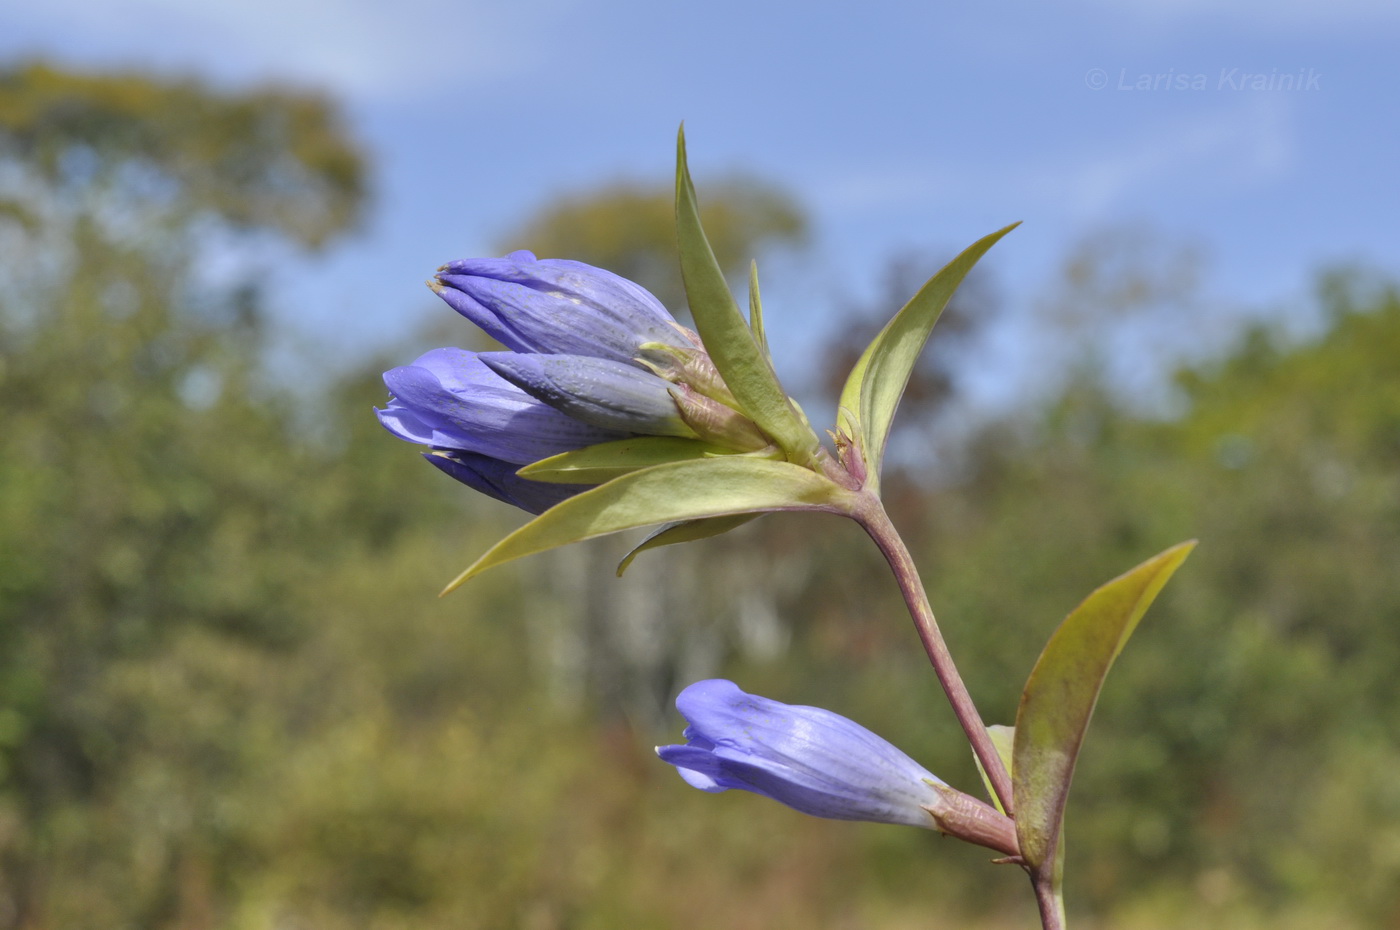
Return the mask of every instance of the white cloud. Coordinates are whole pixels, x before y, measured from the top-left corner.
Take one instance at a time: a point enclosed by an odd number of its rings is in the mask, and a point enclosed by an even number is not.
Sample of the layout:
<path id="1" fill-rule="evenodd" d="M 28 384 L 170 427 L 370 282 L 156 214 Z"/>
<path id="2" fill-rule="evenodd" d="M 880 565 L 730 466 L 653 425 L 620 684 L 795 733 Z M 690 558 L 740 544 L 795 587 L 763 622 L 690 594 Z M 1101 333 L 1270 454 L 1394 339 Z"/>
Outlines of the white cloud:
<path id="1" fill-rule="evenodd" d="M 923 159 L 837 169 L 826 179 L 813 185 L 825 210 L 863 214 L 947 206 L 989 196 L 988 191 L 1025 209 L 1035 203 L 1081 220 L 1097 220 L 1162 196 L 1163 190 L 1189 190 L 1195 193 L 1251 189 L 1280 182 L 1293 175 L 1297 167 L 1298 132 L 1290 99 L 1283 94 L 1258 92 L 1228 96 L 1212 93 L 1197 98 L 1207 105 L 1146 121 L 1134 120 L 1132 132 L 1114 137 L 1067 134 L 1054 140 L 1050 148 L 1031 160 L 973 164 Z"/>
<path id="2" fill-rule="evenodd" d="M 1036 194 L 1073 206 L 1080 218 L 1093 218 L 1113 212 L 1125 202 L 1149 193 L 1152 188 L 1177 187 L 1187 183 L 1196 192 L 1222 188 L 1250 188 L 1276 183 L 1290 175 L 1295 168 L 1297 140 L 1289 102 L 1274 95 L 1256 94 L 1228 105 L 1155 122 L 1131 138 L 1089 153 L 1079 152 L 1050 170 L 1036 173 L 1028 181 Z"/>

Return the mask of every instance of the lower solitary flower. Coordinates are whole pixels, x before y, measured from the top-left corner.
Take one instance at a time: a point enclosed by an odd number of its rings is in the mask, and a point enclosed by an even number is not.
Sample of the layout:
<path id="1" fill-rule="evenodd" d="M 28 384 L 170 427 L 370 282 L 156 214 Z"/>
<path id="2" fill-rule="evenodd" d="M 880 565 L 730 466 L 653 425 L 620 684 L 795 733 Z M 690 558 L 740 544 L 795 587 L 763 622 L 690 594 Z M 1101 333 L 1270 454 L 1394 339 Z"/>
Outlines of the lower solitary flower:
<path id="1" fill-rule="evenodd" d="M 989 806 L 951 788 L 890 743 L 847 718 L 821 708 L 789 705 L 743 692 L 731 681 L 715 679 L 690 684 L 677 698 L 677 706 L 689 724 L 684 733 L 688 744 L 657 747 L 658 756 L 676 767 L 688 784 L 711 793 L 737 788 L 760 794 L 804 813 L 826 818 L 909 825 L 939 830 L 1014 855 L 1017 849 L 1013 822 Z"/>
<path id="2" fill-rule="evenodd" d="M 940 803 L 933 785 L 944 784 L 894 746 L 858 724 L 823 708 L 789 705 L 743 692 L 732 682 L 716 679 L 694 683 L 679 694 L 676 705 L 689 724 L 684 734 L 689 744 L 659 747 L 659 757 L 675 766 L 690 785 L 712 793 L 734 788 L 756 792 L 808 814 L 827 818 L 934 826 L 926 808 Z"/>

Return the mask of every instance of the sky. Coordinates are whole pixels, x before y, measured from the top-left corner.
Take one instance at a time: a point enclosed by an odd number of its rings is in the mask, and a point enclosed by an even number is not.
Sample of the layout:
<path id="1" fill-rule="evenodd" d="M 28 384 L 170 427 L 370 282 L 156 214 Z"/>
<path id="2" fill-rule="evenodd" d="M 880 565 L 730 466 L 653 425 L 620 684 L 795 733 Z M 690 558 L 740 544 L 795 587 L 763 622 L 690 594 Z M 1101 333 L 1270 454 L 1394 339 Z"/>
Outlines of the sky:
<path id="1" fill-rule="evenodd" d="M 738 169 L 778 182 L 807 208 L 815 235 L 807 252 L 774 263 L 764 282 L 765 306 L 780 370 L 794 367 L 842 322 L 841 309 L 876 292 L 889 256 L 916 248 L 944 257 L 1011 221 L 1024 223 L 985 259 L 1010 312 L 984 373 L 984 382 L 1015 383 L 1047 332 L 1035 319 L 1068 250 L 1085 235 L 1126 224 L 1152 229 L 1164 242 L 1195 242 L 1206 258 L 1205 286 L 1218 305 L 1281 313 L 1304 303 L 1319 267 L 1360 262 L 1396 273 L 1400 250 L 1400 81 L 1393 61 L 1400 44 L 1400 5 L 1390 0 L 1250 0 L 1224 5 L 1204 0 L 993 2 L 973 6 L 885 0 L 855 4 L 714 0 L 708 3 L 436 0 L 50 0 L 0 8 L 0 62 L 40 57 L 81 69 L 137 66 L 242 87 L 275 79 L 333 93 L 374 163 L 372 210 L 364 229 L 322 257 L 273 269 L 273 296 L 286 337 L 346 360 L 403 340 L 443 312 L 422 283 L 444 260 L 489 252 L 504 231 L 563 193 L 622 178 L 670 178 L 677 125 L 685 120 L 691 162 L 703 200 L 705 178 Z"/>

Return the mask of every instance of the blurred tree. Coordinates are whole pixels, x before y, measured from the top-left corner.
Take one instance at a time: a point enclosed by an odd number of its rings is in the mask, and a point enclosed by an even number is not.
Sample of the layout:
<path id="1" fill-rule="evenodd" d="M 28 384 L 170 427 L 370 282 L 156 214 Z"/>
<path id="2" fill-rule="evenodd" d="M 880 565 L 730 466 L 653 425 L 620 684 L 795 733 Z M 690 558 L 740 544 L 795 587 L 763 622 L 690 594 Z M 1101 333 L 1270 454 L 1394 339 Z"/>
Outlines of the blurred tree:
<path id="1" fill-rule="evenodd" d="M 1144 410 L 1162 409 L 1168 398 L 1172 372 L 1182 364 L 1224 353 L 1241 326 L 1239 313 L 1222 313 L 1201 295 L 1206 268 L 1206 253 L 1194 242 L 1142 224 L 1117 224 L 1091 230 L 1072 244 L 1057 275 L 1034 304 L 1034 317 L 1023 324 L 1038 330 L 1034 339 L 1042 377 L 1057 378 L 1057 383 L 1034 385 L 1042 395 L 1077 390 L 1073 382 L 1110 384 L 1121 400 L 1130 400 Z"/>
<path id="2" fill-rule="evenodd" d="M 0 454 L 0 793 L 6 827 L 0 837 L 0 926 L 164 926 L 188 917 L 190 882 L 203 882 L 214 835 L 233 828 L 209 800 L 245 770 L 239 759 L 250 747 L 237 708 L 252 699 L 254 680 L 226 678 L 228 659 L 198 644 L 222 641 L 228 650 L 280 648 L 299 636 L 294 591 L 305 580 L 305 559 L 269 557 L 299 540 L 315 553 L 305 511 L 286 507 L 287 496 L 315 477 L 309 459 L 295 448 L 291 406 L 259 378 L 258 294 L 252 285 L 213 288 L 199 270 L 213 229 L 235 237 L 273 237 L 317 248 L 355 221 L 363 198 L 362 162 L 327 101 L 283 90 L 238 95 L 136 75 L 86 76 L 35 64 L 0 74 L 0 386 L 8 409 Z M 94 805 L 135 804 L 111 825 L 93 817 Z M 202 680 L 224 699 L 201 695 L 191 682 Z M 87 873 L 81 895 L 70 882 Z"/>
<path id="3" fill-rule="evenodd" d="M 1049 293 L 1042 308 L 1054 324 L 1074 331 L 1081 338 L 1110 321 L 1153 312 L 1161 308 L 1185 309 L 1194 306 L 1201 277 L 1203 257 L 1201 250 L 1191 243 L 1174 239 L 1153 228 L 1135 224 L 1119 224 L 1091 230 L 1072 245 L 1060 269 L 1060 286 Z"/>
<path id="4" fill-rule="evenodd" d="M 659 183 L 623 182 L 577 194 L 551 199 L 550 204 L 498 239 L 500 252 L 526 247 L 541 257 L 570 258 L 605 268 L 649 288 L 672 312 L 684 312 L 686 302 L 675 239 L 674 186 L 668 181 Z M 806 240 L 807 222 L 804 212 L 792 198 L 768 182 L 739 176 L 704 182 L 701 215 L 712 248 L 721 267 L 732 280 L 746 280 L 750 261 L 775 245 L 799 246 Z"/>
<path id="5" fill-rule="evenodd" d="M 242 234 L 278 233 L 304 246 L 319 247 L 352 227 L 360 217 L 366 190 L 362 156 L 346 135 L 337 112 L 324 97 L 275 88 L 243 93 L 217 92 L 193 80 L 162 80 L 137 73 L 90 75 L 64 71 L 41 63 L 0 71 L 0 209 L 33 224 L 60 217 L 104 221 L 110 231 L 147 240 L 158 231 L 188 233 L 201 222 L 221 223 Z"/>

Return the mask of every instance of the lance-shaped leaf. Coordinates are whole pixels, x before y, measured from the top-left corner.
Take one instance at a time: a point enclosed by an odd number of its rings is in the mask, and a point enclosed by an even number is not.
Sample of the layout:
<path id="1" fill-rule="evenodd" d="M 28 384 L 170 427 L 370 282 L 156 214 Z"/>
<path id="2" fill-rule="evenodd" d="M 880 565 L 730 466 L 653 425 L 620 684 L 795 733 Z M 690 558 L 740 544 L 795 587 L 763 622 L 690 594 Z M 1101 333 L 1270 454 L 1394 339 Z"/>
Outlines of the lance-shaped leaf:
<path id="1" fill-rule="evenodd" d="M 732 449 L 699 440 L 660 436 L 639 436 L 595 445 L 549 457 L 526 466 L 518 471 L 520 477 L 543 482 L 571 484 L 601 484 L 626 474 L 657 465 L 680 461 L 696 460 L 733 453 Z"/>
<path id="2" fill-rule="evenodd" d="M 895 412 L 921 352 L 936 322 L 956 289 L 981 257 L 1002 237 L 1016 227 L 1018 222 L 978 240 L 931 278 L 870 343 L 848 376 L 839 402 L 842 430 L 854 437 L 858 433 L 865 451 L 869 486 L 877 487 L 885 447 Z"/>
<path id="3" fill-rule="evenodd" d="M 855 495 L 814 471 L 791 463 L 734 455 L 695 461 L 676 462 L 634 472 L 561 502 L 500 541 L 449 584 L 444 595 L 478 573 L 514 559 L 589 538 L 655 524 L 737 514 L 787 510 L 811 510 L 845 513 L 855 506 Z"/>
<path id="4" fill-rule="evenodd" d="M 760 351 L 766 356 L 771 357 L 768 346 L 764 322 L 756 261 L 751 261 L 749 280 L 749 325 Z"/>
<path id="5" fill-rule="evenodd" d="M 730 531 L 759 517 L 761 513 L 746 513 L 669 523 L 653 532 L 624 556 L 617 568 L 616 573 L 620 578 L 637 556 L 643 552 L 665 546 L 714 537 Z"/>
<path id="6" fill-rule="evenodd" d="M 1051 638 L 1035 666 L 1021 698 L 1014 735 L 1012 775 L 1018 837 L 1025 863 L 1035 871 L 1049 862 L 1059 844 L 1065 805 L 1077 758 L 1104 680 L 1111 666 L 1152 601 L 1195 546 L 1192 540 L 1167 550 L 1096 590 L 1067 617 Z"/>
<path id="7" fill-rule="evenodd" d="M 791 461 L 809 465 L 816 457 L 821 444 L 805 417 L 795 408 L 783 390 L 770 363 L 740 312 L 701 226 L 698 203 L 687 164 L 683 127 L 678 137 L 676 189 L 677 232 L 682 274 L 688 302 L 704 346 L 746 415 L 783 449 Z"/>

